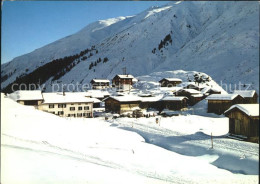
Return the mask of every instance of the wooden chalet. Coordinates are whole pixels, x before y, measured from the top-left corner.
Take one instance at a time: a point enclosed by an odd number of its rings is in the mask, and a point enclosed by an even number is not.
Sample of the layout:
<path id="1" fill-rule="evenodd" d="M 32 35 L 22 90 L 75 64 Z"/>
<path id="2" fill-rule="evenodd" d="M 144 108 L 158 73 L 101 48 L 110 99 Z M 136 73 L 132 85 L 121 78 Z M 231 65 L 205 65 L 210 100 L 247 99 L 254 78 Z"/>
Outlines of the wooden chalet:
<path id="1" fill-rule="evenodd" d="M 91 83 L 92 87 L 92 89 L 102 89 L 109 88 L 109 83 L 111 82 L 107 79 L 92 79 L 90 83 Z"/>
<path id="2" fill-rule="evenodd" d="M 193 94 L 195 95 L 191 95 L 188 100 L 188 104 L 192 106 L 204 99 L 206 98 L 206 95 L 202 94 Z"/>
<path id="3" fill-rule="evenodd" d="M 146 109 L 151 108 L 156 109 L 160 109 L 161 105 L 161 101 L 159 100 L 161 100 L 163 96 L 161 95 L 159 96 L 141 96 L 141 100 L 140 98 L 141 101 L 139 107 L 142 109 Z"/>
<path id="4" fill-rule="evenodd" d="M 259 144 L 259 104 L 237 104 L 232 106 L 226 111 L 224 112 L 225 116 L 229 117 L 229 132 L 230 134 L 246 136 L 248 138 L 247 140 L 254 142 L 258 142 Z"/>
<path id="5" fill-rule="evenodd" d="M 164 78 L 159 81 L 161 87 L 172 87 L 177 86 L 177 85 L 182 83 L 182 80 L 177 78 Z"/>
<path id="6" fill-rule="evenodd" d="M 205 87 L 200 91 L 203 93 L 207 95 L 214 94 L 221 94 L 221 90 L 209 87 Z"/>
<path id="7" fill-rule="evenodd" d="M 40 105 L 43 101 L 43 99 L 42 92 L 39 90 L 19 90 L 7 95 L 9 97 L 18 103 L 22 104 L 23 105 L 29 105 L 36 106 Z"/>
<path id="8" fill-rule="evenodd" d="M 162 106 L 160 107 L 163 107 L 159 110 L 167 109 L 172 110 L 179 110 L 183 109 L 187 107 L 187 104 L 188 98 L 183 96 L 166 96 L 168 97 L 164 97 L 161 101 Z"/>
<path id="9" fill-rule="evenodd" d="M 105 99 L 104 98 L 105 106 L 105 110 L 106 112 L 110 112 L 120 114 L 127 112 L 131 112 L 139 107 L 141 100 L 140 98 L 135 96 L 128 95 L 126 96 L 111 96 Z"/>
<path id="10" fill-rule="evenodd" d="M 208 113 L 222 114 L 233 105 L 243 103 L 244 99 L 243 97 L 237 94 L 212 94 L 205 99 L 208 100 Z"/>
<path id="11" fill-rule="evenodd" d="M 238 94 L 244 98 L 244 104 L 253 104 L 257 103 L 258 95 L 255 90 L 236 90 L 232 93 L 234 94 Z"/>
<path id="12" fill-rule="evenodd" d="M 128 91 L 128 90 L 130 91 L 134 82 L 135 82 L 135 78 L 131 75 L 116 75 L 112 80 L 112 86 L 117 88 L 120 91 Z"/>

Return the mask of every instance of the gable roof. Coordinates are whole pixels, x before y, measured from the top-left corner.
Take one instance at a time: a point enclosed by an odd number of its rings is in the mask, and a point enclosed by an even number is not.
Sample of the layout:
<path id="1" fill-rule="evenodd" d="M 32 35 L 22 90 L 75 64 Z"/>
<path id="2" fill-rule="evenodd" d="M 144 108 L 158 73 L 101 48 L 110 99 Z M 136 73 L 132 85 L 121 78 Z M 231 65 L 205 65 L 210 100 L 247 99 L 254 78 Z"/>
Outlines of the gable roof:
<path id="1" fill-rule="evenodd" d="M 127 95 L 123 96 L 111 96 L 103 100 L 106 100 L 110 98 L 111 98 L 117 101 L 122 102 L 132 102 L 141 101 L 141 98 L 133 95 Z"/>
<path id="2" fill-rule="evenodd" d="M 162 101 L 181 101 L 186 98 L 187 100 L 187 97 L 181 96 L 167 96 L 163 98 Z"/>
<path id="3" fill-rule="evenodd" d="M 106 83 L 109 82 L 107 83 L 111 82 L 107 79 L 92 79 L 91 82 L 93 81 L 94 82 L 102 82 Z"/>
<path id="4" fill-rule="evenodd" d="M 62 94 L 64 93 L 42 93 L 44 100 L 43 104 L 64 103 L 93 103 L 95 100 L 91 98 L 86 97 L 79 95 L 77 94 L 79 93 L 65 93 L 65 95 Z"/>
<path id="5" fill-rule="evenodd" d="M 171 82 L 175 81 L 182 82 L 182 80 L 178 78 L 164 78 L 159 81 L 160 82 L 164 80 L 170 81 Z"/>
<path id="6" fill-rule="evenodd" d="M 224 112 L 224 114 L 228 113 L 232 110 L 236 108 L 240 110 L 249 116 L 259 116 L 259 104 L 238 104 L 231 106 L 229 109 Z"/>
<path id="7" fill-rule="evenodd" d="M 255 95 L 256 91 L 254 90 L 234 90 L 233 94 L 238 94 L 243 97 L 245 98 L 246 97 L 253 97 Z"/>
<path id="8" fill-rule="evenodd" d="M 23 100 L 43 100 L 43 98 L 42 94 L 40 90 L 20 90 L 16 91 L 8 95 L 8 97 L 10 97 L 12 99 L 16 101 Z"/>
<path id="9" fill-rule="evenodd" d="M 117 75 L 114 77 L 118 76 L 119 78 L 126 79 L 131 79 L 135 78 L 131 75 Z"/>
<path id="10" fill-rule="evenodd" d="M 237 94 L 213 94 L 209 96 L 205 99 L 208 100 L 232 100 L 236 98 L 237 96 L 241 96 Z"/>

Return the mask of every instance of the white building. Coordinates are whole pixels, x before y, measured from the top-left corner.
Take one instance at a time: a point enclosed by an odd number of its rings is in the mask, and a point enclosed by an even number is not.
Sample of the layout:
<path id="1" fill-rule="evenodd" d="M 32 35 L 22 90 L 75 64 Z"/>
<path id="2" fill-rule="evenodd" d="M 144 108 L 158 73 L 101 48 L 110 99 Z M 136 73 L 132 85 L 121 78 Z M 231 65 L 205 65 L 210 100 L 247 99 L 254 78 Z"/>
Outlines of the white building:
<path id="1" fill-rule="evenodd" d="M 44 101 L 38 107 L 39 110 L 41 110 L 65 117 L 93 117 L 93 99 L 82 96 L 77 94 L 71 93 L 42 93 Z"/>
<path id="2" fill-rule="evenodd" d="M 40 105 L 43 101 L 43 97 L 41 91 L 39 90 L 19 90 L 7 95 L 9 96 L 8 97 L 12 99 L 18 103 L 22 104 L 23 105 L 32 105 L 36 106 Z"/>

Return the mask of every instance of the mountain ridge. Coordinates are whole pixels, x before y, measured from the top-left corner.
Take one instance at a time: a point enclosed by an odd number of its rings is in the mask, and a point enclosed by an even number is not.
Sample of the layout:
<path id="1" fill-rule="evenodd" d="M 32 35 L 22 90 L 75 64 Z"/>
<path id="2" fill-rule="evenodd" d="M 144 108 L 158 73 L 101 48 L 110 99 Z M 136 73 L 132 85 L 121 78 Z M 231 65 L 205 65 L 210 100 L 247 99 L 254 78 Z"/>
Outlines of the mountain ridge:
<path id="1" fill-rule="evenodd" d="M 107 78 L 111 79 L 115 74 L 122 73 L 122 68 L 127 67 L 127 72 L 136 75 L 143 75 L 158 71 L 177 70 L 181 69 L 186 70 L 194 70 L 204 72 L 211 76 L 215 81 L 224 83 L 234 85 L 239 81 L 252 84 L 252 88 L 259 92 L 258 76 L 259 74 L 259 58 L 258 54 L 259 46 L 259 21 L 257 16 L 259 7 L 253 3 L 241 2 L 182 2 L 177 4 L 171 2 L 163 6 L 150 8 L 134 16 L 114 18 L 103 20 L 104 25 L 110 21 L 113 23 L 100 29 L 96 26 L 100 21 L 95 22 L 87 26 L 76 33 L 62 39 L 60 39 L 70 46 L 57 49 L 51 49 L 55 55 L 50 54 L 40 58 L 43 62 L 43 65 L 54 59 L 56 54 L 61 52 L 78 54 L 85 49 L 94 46 L 98 51 L 84 61 L 80 58 L 80 62 L 74 66 L 71 70 L 58 79 L 63 83 L 74 83 L 78 81 L 85 83 L 89 82 L 92 78 Z M 12 82 L 19 76 L 29 67 L 28 74 L 39 67 L 41 63 L 34 56 L 32 61 L 30 57 L 18 61 L 12 61 L 12 65 L 8 67 L 2 65 L 1 77 L 15 70 L 16 68 L 16 74 L 1 83 L 2 89 Z M 89 43 L 85 45 L 75 44 L 78 39 L 83 39 L 83 36 L 76 37 L 79 33 L 88 35 L 92 39 L 86 38 Z M 90 69 L 90 63 L 94 65 L 97 60 L 106 57 L 109 59 L 107 63 L 98 63 Z M 162 43 L 168 34 L 171 38 L 171 42 Z M 47 87 L 56 81 L 52 81 L 52 76 L 46 82 Z M 45 46 L 55 46 L 53 42 Z M 74 35 L 74 42 L 71 40 Z M 91 39 L 96 40 L 91 42 Z"/>

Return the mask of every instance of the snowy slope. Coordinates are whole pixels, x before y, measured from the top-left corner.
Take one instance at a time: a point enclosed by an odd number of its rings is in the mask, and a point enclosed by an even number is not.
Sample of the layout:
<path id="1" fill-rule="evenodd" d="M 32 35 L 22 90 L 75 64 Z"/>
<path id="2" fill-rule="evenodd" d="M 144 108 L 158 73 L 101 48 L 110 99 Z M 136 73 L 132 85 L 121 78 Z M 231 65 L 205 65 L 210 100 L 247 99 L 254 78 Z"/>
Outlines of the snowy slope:
<path id="1" fill-rule="evenodd" d="M 26 68 L 29 68 L 29 72 L 52 59 L 78 52 L 94 45 L 98 52 L 86 61 L 80 63 L 58 80 L 64 83 L 74 83 L 78 82 L 85 83 L 89 82 L 93 78 L 113 78 L 115 74 L 122 73 L 122 68 L 126 66 L 127 72 L 137 76 L 148 74 L 155 71 L 176 70 L 194 70 L 204 72 L 211 76 L 216 82 L 220 83 L 231 84 L 231 88 L 226 91 L 232 91 L 240 80 L 242 84 L 249 83 L 252 89 L 256 89 L 259 93 L 258 77 L 259 73 L 259 9 L 258 2 L 182 2 L 177 4 L 174 2 L 161 7 L 152 7 L 134 16 L 128 17 L 122 17 L 101 21 L 91 24 L 77 33 L 46 46 L 24 56 L 18 57 L 9 63 L 2 66 L 1 76 L 9 73 L 17 69 L 11 77 L 0 85 L 4 87 L 18 76 L 25 72 Z M 109 61 L 106 63 L 100 62 L 89 71 L 90 62 L 94 62 L 99 58 L 108 57 Z M 170 33 L 171 41 L 166 42 L 162 48 L 158 48 L 161 41 Z M 46 83 L 50 85 L 50 80 Z"/>
<path id="2" fill-rule="evenodd" d="M 138 120 L 133 118 L 126 118 L 106 121 L 100 118 L 91 119 L 63 118 L 37 110 L 32 107 L 25 106 L 18 104 L 1 94 L 2 109 L 1 124 L 1 183 L 8 183 L 258 183 L 257 173 L 258 159 L 258 144 L 243 142 L 222 138 L 214 137 L 215 150 L 209 149 L 209 136 L 197 133 L 202 132 L 208 134 L 214 129 L 213 135 L 217 136 L 227 134 L 227 118 L 207 118 L 198 116 L 167 118 L 161 119 L 161 127 L 155 124 L 155 118 L 142 118 Z"/>

